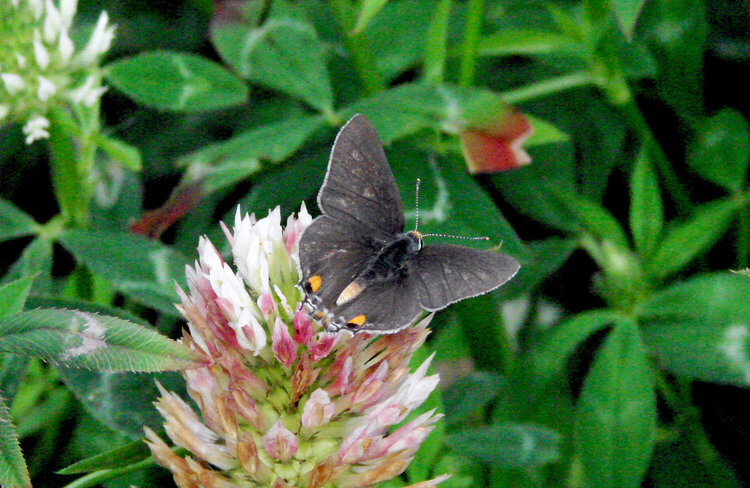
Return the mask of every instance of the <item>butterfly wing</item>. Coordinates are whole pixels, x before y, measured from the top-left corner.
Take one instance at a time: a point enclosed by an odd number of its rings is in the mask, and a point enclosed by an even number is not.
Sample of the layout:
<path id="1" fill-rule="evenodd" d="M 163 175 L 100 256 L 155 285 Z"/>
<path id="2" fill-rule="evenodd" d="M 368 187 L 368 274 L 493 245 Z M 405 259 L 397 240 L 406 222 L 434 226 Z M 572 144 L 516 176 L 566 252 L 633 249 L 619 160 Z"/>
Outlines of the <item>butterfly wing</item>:
<path id="1" fill-rule="evenodd" d="M 307 296 L 307 301 L 312 305 L 313 311 L 320 309 L 327 310 L 334 306 L 336 300 L 341 292 L 356 276 L 370 256 L 375 252 L 372 241 L 361 228 L 337 221 L 326 214 L 315 219 L 302 235 L 299 242 L 299 253 L 302 276 L 301 283 Z"/>
<path id="2" fill-rule="evenodd" d="M 418 288 L 412 286 L 410 278 L 406 277 L 368 286 L 356 299 L 341 306 L 333 309 L 332 323 L 330 329 L 335 330 L 344 328 L 353 332 L 366 331 L 381 333 L 394 333 L 414 322 L 422 312 L 419 302 Z"/>
<path id="3" fill-rule="evenodd" d="M 323 213 L 350 230 L 367 233 L 374 239 L 384 242 L 391 240 L 394 235 L 403 231 L 404 217 L 400 195 L 377 134 L 370 122 L 363 115 L 355 115 L 339 132 L 334 143 L 324 183 L 318 195 L 318 204 Z"/>
<path id="4" fill-rule="evenodd" d="M 511 256 L 484 250 L 479 250 L 456 245 L 438 244 L 424 247 L 414 256 L 409 277 L 418 293 L 418 299 L 422 308 L 429 311 L 435 311 L 461 300 L 486 293 L 502 285 L 514 276 L 520 267 L 519 263 Z"/>

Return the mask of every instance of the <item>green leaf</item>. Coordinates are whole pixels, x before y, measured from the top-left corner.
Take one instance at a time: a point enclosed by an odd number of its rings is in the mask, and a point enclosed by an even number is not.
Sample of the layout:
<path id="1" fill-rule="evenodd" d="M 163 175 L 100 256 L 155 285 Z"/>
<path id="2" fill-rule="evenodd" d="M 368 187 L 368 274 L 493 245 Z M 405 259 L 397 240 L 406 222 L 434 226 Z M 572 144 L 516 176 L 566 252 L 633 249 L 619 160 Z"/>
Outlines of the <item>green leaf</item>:
<path id="1" fill-rule="evenodd" d="M 385 5 L 389 0 L 363 0 L 360 5 L 360 10 L 354 30 L 354 34 L 360 33 L 362 31 L 367 27 L 370 22 Z"/>
<path id="2" fill-rule="evenodd" d="M 657 176 L 645 150 L 641 150 L 636 158 L 630 180 L 630 195 L 631 199 L 629 213 L 630 227 L 636 249 L 643 256 L 648 256 L 658 241 L 663 225 L 663 208 L 660 190 Z"/>
<path id="3" fill-rule="evenodd" d="M 24 249 L 22 255 L 11 267 L 7 274 L 3 278 L 2 282 L 6 282 L 34 275 L 36 276 L 32 289 L 36 293 L 50 292 L 52 285 L 52 259 L 53 245 L 52 241 L 45 237 L 37 237 Z"/>
<path id="4" fill-rule="evenodd" d="M 497 32 L 484 36 L 479 41 L 477 55 L 482 56 L 506 56 L 562 53 L 560 54 L 574 54 L 578 48 L 576 40 L 558 32 L 525 28 L 504 28 Z"/>
<path id="5" fill-rule="evenodd" d="M 631 39 L 636 26 L 637 21 L 646 0 L 608 0 L 610 1 L 620 28 L 623 33 L 629 39 Z"/>
<path id="6" fill-rule="evenodd" d="M 209 193 L 232 185 L 259 171 L 262 167 L 261 160 L 277 163 L 285 160 L 301 147 L 310 135 L 324 125 L 324 119 L 318 115 L 305 117 L 291 118 L 240 133 L 223 142 L 209 145 L 180 159 L 179 164 L 190 167 L 190 172 L 204 178 L 202 191 Z"/>
<path id="7" fill-rule="evenodd" d="M 22 311 L 35 277 L 29 276 L 5 284 L 0 287 L 0 318 L 15 314 Z"/>
<path id="8" fill-rule="evenodd" d="M 574 192 L 559 188 L 550 188 L 551 193 L 557 201 L 578 223 L 585 231 L 601 241 L 609 241 L 622 249 L 627 249 L 629 245 L 626 235 L 619 223 L 604 207 Z"/>
<path id="9" fill-rule="evenodd" d="M 111 282 L 118 290 L 141 303 L 171 315 L 178 314 L 173 304 L 179 300 L 174 289 L 174 283 L 184 283 L 184 270 L 186 265 L 190 264 L 190 260 L 173 249 L 161 244 L 132 234 L 98 231 L 67 230 L 58 237 L 63 246 L 97 275 Z"/>
<path id="10" fill-rule="evenodd" d="M 554 125 L 548 122 L 527 114 L 523 114 L 527 118 L 533 129 L 531 136 L 523 143 L 524 147 L 531 147 L 539 145 L 551 144 L 555 143 L 566 142 L 570 140 L 570 136 Z"/>
<path id="11" fill-rule="evenodd" d="M 479 371 L 468 374 L 452 385 L 443 393 L 446 416 L 451 423 L 458 423 L 488 404 L 497 396 L 504 381 L 502 377 L 488 372 Z"/>
<path id="12" fill-rule="evenodd" d="M 157 432 L 163 431 L 164 419 L 152 404 L 161 396 L 156 386 L 156 380 L 168 390 L 176 392 L 183 398 L 187 398 L 184 377 L 176 372 L 148 373 L 135 374 L 122 372 L 96 371 L 68 368 L 57 370 L 65 384 L 93 417 L 111 429 L 124 435 L 133 440 L 143 438 L 143 427 L 147 426 Z"/>
<path id="13" fill-rule="evenodd" d="M 678 374 L 707 381 L 745 386 L 750 386 L 750 280 L 732 273 L 722 272 L 695 277 L 656 293 L 638 307 L 637 311 L 646 343 L 659 359 L 661 365 L 667 369 Z"/>
<path id="14" fill-rule="evenodd" d="M 215 46 L 224 60 L 235 68 L 240 75 L 249 80 L 280 91 L 303 101 L 322 112 L 329 113 L 333 112 L 333 96 L 326 64 L 326 55 L 325 48 L 311 25 L 300 19 L 274 17 L 270 19 L 260 27 L 253 27 L 237 25 L 227 25 L 214 29 L 212 33 Z"/>
<path id="15" fill-rule="evenodd" d="M 488 426 L 462 430 L 447 436 L 446 444 L 459 454 L 473 458 L 489 464 L 508 468 L 513 467 L 519 467 L 526 468 L 540 466 L 558 459 L 560 455 L 559 449 L 560 437 L 557 433 L 544 427 L 530 424 L 502 423 Z"/>
<path id="16" fill-rule="evenodd" d="M 111 84 L 137 102 L 153 108 L 178 112 L 203 111 L 215 110 L 245 103 L 248 98 L 248 87 L 239 79 L 216 63 L 196 55 L 163 51 L 151 51 L 111 63 L 105 67 L 106 78 Z"/>
<path id="17" fill-rule="evenodd" d="M 661 442 L 656 446 L 653 463 L 649 471 L 650 485 L 656 488 L 742 488 L 743 484 L 736 478 L 728 462 L 717 456 L 703 457 L 691 440 L 691 436 L 683 434 L 677 441 L 668 443 Z"/>
<path id="18" fill-rule="evenodd" d="M 695 138 L 689 146 L 687 160 L 691 167 L 705 179 L 732 192 L 737 192 L 743 188 L 750 159 L 750 130 L 747 122 L 741 113 L 731 108 L 726 108 L 701 121 L 697 128 Z"/>
<path id="19" fill-rule="evenodd" d="M 668 227 L 661 242 L 657 245 L 651 258 L 646 263 L 647 272 L 653 277 L 660 280 L 679 270 L 713 245 L 727 230 L 737 209 L 747 203 L 747 196 L 740 198 L 729 198 L 716 200 L 698 207 L 687 220 Z"/>
<path id="20" fill-rule="evenodd" d="M 703 61 L 705 54 L 705 44 L 709 27 L 706 3 L 702 0 L 648 0 L 644 5 L 638 24 L 639 38 L 642 34 L 658 63 L 656 85 L 660 100 L 672 107 L 683 120 L 690 125 L 704 116 L 704 105 L 703 101 L 704 79 Z"/>
<path id="21" fill-rule="evenodd" d="M 56 309 L 36 309 L 0 319 L 0 351 L 34 356 L 53 363 L 73 367 L 127 371 L 156 371 L 181 369 L 191 365 L 196 359 L 196 355 L 184 346 L 140 325 L 114 317 L 74 310 Z"/>
<path id="22" fill-rule="evenodd" d="M 31 483 L 29 475 L 20 447 L 17 435 L 10 417 L 10 412 L 3 398 L 0 396 L 0 484 L 4 488 L 31 488 Z"/>
<path id="23" fill-rule="evenodd" d="M 123 446 L 118 447 L 82 460 L 68 466 L 58 471 L 57 474 L 68 475 L 86 473 L 106 469 L 115 469 L 127 466 L 143 460 L 150 456 L 150 452 L 144 441 L 139 439 Z"/>
<path id="24" fill-rule="evenodd" d="M 577 247 L 577 240 L 571 239 L 548 238 L 543 241 L 531 241 L 526 244 L 532 256 L 528 262 L 524 262 L 515 277 L 500 289 L 500 295 L 505 298 L 512 298 L 532 291 L 560 267 Z"/>
<path id="25" fill-rule="evenodd" d="M 652 385 L 650 364 L 636 324 L 629 320 L 622 320 L 616 324 L 596 358 L 587 376 L 578 402 L 575 435 L 577 449 L 589 486 L 609 486 L 622 488 L 639 487 L 647 469 L 655 441 L 656 419 L 656 400 Z"/>
<path id="26" fill-rule="evenodd" d="M 97 146 L 101 149 L 113 160 L 118 162 L 128 169 L 135 172 L 140 170 L 142 166 L 142 162 L 140 152 L 137 148 L 118 139 L 112 138 L 99 133 L 97 136 Z"/>
<path id="27" fill-rule="evenodd" d="M 615 311 L 604 309 L 594 309 L 573 316 L 561 322 L 549 331 L 541 342 L 531 350 L 531 365 L 534 371 L 533 377 L 543 383 L 549 380 L 561 372 L 566 362 L 578 346 L 595 333 L 613 324 L 623 317 Z"/>
<path id="28" fill-rule="evenodd" d="M 0 198 L 0 241 L 33 234 L 38 231 L 39 227 L 32 217 L 31 217 L 7 200 Z"/>

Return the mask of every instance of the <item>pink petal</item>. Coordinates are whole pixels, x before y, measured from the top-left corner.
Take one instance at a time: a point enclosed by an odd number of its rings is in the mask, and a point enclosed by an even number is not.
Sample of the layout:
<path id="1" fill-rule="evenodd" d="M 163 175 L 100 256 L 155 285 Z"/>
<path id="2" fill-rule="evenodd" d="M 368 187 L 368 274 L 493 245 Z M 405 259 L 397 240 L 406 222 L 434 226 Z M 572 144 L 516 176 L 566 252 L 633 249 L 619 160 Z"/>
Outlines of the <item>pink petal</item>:
<path id="1" fill-rule="evenodd" d="M 262 438 L 263 448 L 272 458 L 282 461 L 288 461 L 297 451 L 299 443 L 297 437 L 283 426 L 281 420 L 278 420 L 267 432 Z"/>
<path id="2" fill-rule="evenodd" d="M 297 358 L 297 352 L 296 347 L 289 333 L 287 326 L 278 316 L 274 324 L 274 329 L 272 335 L 272 349 L 277 360 L 282 364 L 286 366 L 291 366 Z"/>

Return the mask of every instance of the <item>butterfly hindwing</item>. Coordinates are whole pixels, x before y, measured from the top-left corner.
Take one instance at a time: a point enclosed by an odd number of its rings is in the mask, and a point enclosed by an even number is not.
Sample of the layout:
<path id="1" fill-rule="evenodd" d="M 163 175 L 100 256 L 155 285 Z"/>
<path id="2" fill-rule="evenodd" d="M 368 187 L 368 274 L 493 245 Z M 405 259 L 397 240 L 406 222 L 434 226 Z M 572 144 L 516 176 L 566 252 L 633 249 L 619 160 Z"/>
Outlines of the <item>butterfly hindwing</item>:
<path id="1" fill-rule="evenodd" d="M 364 331 L 383 333 L 393 333 L 412 323 L 419 315 L 423 313 L 419 303 L 418 289 L 410 285 L 409 278 L 374 284 L 367 288 L 354 300 L 332 310 L 336 328 L 344 328 L 353 332 Z"/>
<path id="2" fill-rule="evenodd" d="M 355 277 L 374 250 L 369 238 L 363 229 L 336 221 L 328 216 L 324 215 L 315 219 L 311 225 L 303 232 L 299 242 L 299 252 L 302 275 L 301 283 L 305 290 L 309 302 L 317 309 L 328 309 L 332 307 L 340 293 Z"/>
<path id="3" fill-rule="evenodd" d="M 412 264 L 410 277 L 418 291 L 420 305 L 426 310 L 435 311 L 461 300 L 486 293 L 502 285 L 515 275 L 521 265 L 513 258 L 503 254 L 446 244 L 427 245 L 415 254 Z"/>
<path id="4" fill-rule="evenodd" d="M 396 183 L 387 161 L 383 148 L 371 123 L 364 116 L 358 115 L 352 118 L 340 131 L 334 143 L 325 180 L 318 195 L 319 207 L 324 214 L 339 222 L 368 233 L 374 239 L 384 241 L 392 239 L 394 235 L 403 231 L 404 223 L 402 204 Z"/>

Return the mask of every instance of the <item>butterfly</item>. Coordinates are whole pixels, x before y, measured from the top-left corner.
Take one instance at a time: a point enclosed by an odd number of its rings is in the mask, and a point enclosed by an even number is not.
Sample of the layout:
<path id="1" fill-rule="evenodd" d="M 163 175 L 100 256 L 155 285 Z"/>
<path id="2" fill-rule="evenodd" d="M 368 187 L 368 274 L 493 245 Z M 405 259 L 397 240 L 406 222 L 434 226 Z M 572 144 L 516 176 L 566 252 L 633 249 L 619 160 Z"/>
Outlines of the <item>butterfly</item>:
<path id="1" fill-rule="evenodd" d="M 486 293 L 502 285 L 514 276 L 520 266 L 514 258 L 500 253 L 447 244 L 423 245 L 422 237 L 416 230 L 404 232 L 405 221 L 399 191 L 374 127 L 363 115 L 355 115 L 341 128 L 334 142 L 325 179 L 316 199 L 322 214 L 304 231 L 299 240 L 300 286 L 305 296 L 304 303 L 312 315 L 324 323 L 326 330 L 334 332 L 344 329 L 352 332 L 393 333 L 411 324 L 425 311 L 436 311 L 463 299 Z"/>

